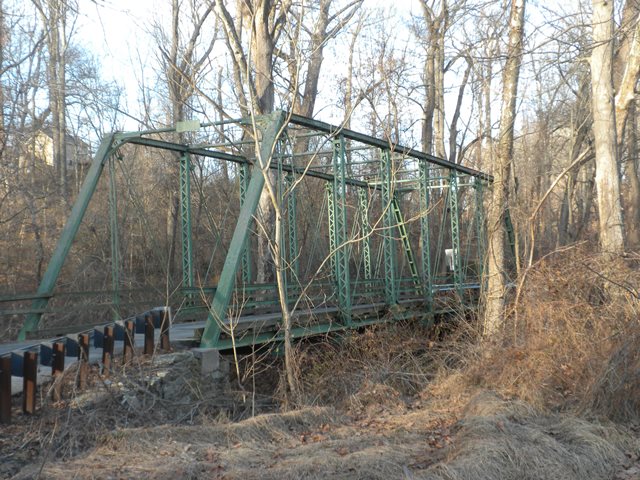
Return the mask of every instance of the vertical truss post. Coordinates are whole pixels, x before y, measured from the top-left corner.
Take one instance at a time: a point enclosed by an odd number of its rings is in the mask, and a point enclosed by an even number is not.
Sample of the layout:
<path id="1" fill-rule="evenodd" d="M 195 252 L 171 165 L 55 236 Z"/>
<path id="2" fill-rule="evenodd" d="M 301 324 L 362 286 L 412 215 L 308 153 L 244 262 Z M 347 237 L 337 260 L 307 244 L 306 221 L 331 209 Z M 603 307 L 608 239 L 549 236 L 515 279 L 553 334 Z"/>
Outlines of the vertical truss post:
<path id="1" fill-rule="evenodd" d="M 190 303 L 193 298 L 194 277 L 193 264 L 192 241 L 191 206 L 191 159 L 189 154 L 185 153 L 180 159 L 180 170 L 179 174 L 180 178 L 180 204 L 181 226 L 182 256 L 182 287 L 188 289 L 186 297 Z"/>
<path id="2" fill-rule="evenodd" d="M 462 295 L 462 276 L 461 259 L 460 240 L 459 223 L 458 200 L 458 190 L 457 173 L 455 170 L 451 170 L 449 176 L 449 198 L 450 220 L 453 255 L 453 267 L 454 285 L 461 298 Z"/>
<path id="3" fill-rule="evenodd" d="M 484 200 L 483 196 L 484 192 L 483 184 L 481 179 L 475 178 L 474 186 L 475 190 L 475 216 L 477 240 L 476 239 L 477 260 L 478 264 L 477 269 L 477 277 L 479 282 L 481 282 L 483 277 L 485 248 L 485 234 L 484 223 L 485 219 L 484 212 Z"/>
<path id="4" fill-rule="evenodd" d="M 358 188 L 358 203 L 361 228 L 362 242 L 362 253 L 364 268 L 364 276 L 365 280 L 372 280 L 371 254 L 371 228 L 369 220 L 369 201 L 368 190 L 365 188 Z M 365 286 L 369 287 L 368 282 Z"/>
<path id="5" fill-rule="evenodd" d="M 259 156 L 254 165 L 245 200 L 240 212 L 230 244 L 215 295 L 209 309 L 208 317 L 201 341 L 201 348 L 213 348 L 217 345 L 221 331 L 221 327 L 227 315 L 227 311 L 234 288 L 236 275 L 243 254 L 253 218 L 256 211 L 265 182 L 266 169 L 271 161 L 275 144 L 285 122 L 285 112 L 278 111 L 259 118 L 256 122 L 262 132 L 259 151 Z"/>
<path id="6" fill-rule="evenodd" d="M 382 200 L 384 235 L 383 239 L 385 274 L 385 294 L 386 302 L 390 305 L 396 304 L 398 300 L 398 286 L 396 248 L 394 236 L 394 232 L 396 226 L 393 208 L 393 184 L 392 159 L 389 150 L 381 150 L 380 174 Z"/>
<path id="7" fill-rule="evenodd" d="M 406 256 L 415 290 L 416 295 L 421 295 L 421 284 L 414 255 L 413 252 L 403 216 L 397 194 L 395 192 L 392 197 L 392 205 L 398 232 Z"/>
<path id="8" fill-rule="evenodd" d="M 420 210 L 420 243 L 422 266 L 423 289 L 428 308 L 431 309 L 433 301 L 433 283 L 431 263 L 430 240 L 430 225 L 429 220 L 430 198 L 430 181 L 427 161 L 419 161 L 419 184 Z"/>
<path id="9" fill-rule="evenodd" d="M 325 189 L 327 200 L 327 212 L 329 235 L 329 254 L 331 278 L 334 283 L 337 283 L 335 259 L 336 249 L 337 241 L 336 243 L 335 217 L 333 185 L 330 181 L 325 184 Z"/>
<path id="10" fill-rule="evenodd" d="M 118 219 L 117 194 L 115 164 L 116 158 L 112 155 L 109 160 L 109 207 L 110 229 L 111 257 L 112 285 L 112 293 L 113 315 L 115 320 L 119 320 L 119 306 L 120 302 L 119 287 L 119 269 L 120 261 L 119 242 Z"/>
<path id="11" fill-rule="evenodd" d="M 278 245 L 278 253 L 280 256 L 280 267 L 285 269 L 283 276 L 284 291 L 287 297 L 286 300 L 287 305 L 289 305 L 289 298 L 288 279 L 291 275 L 289 262 L 290 260 L 285 242 L 289 234 L 285 235 L 285 228 L 289 229 L 287 224 L 286 226 L 282 217 L 280 224 L 280 245 Z M 287 200 L 285 197 L 286 193 L 287 183 L 283 169 L 283 159 L 282 150 L 279 149 L 278 159 L 277 182 L 277 186 L 276 191 L 278 204 L 280 209 L 280 213 L 282 216 L 284 205 Z M 279 142 L 279 146 L 282 146 L 282 142 Z"/>
<path id="12" fill-rule="evenodd" d="M 335 244 L 335 259 L 334 263 L 337 293 L 339 306 L 343 319 L 349 324 L 351 320 L 351 293 L 350 289 L 349 248 L 347 243 L 346 180 L 346 153 L 344 136 L 333 141 L 333 186 L 332 190 Z"/>
<path id="13" fill-rule="evenodd" d="M 286 184 L 288 192 L 287 199 L 287 215 L 288 237 L 288 241 L 290 276 L 291 282 L 298 282 L 299 274 L 299 257 L 298 246 L 297 225 L 296 221 L 297 217 L 297 204 L 295 188 L 295 176 L 291 173 L 286 174 Z"/>
<path id="14" fill-rule="evenodd" d="M 243 250 L 241 262 L 241 272 L 243 284 L 247 285 L 251 283 L 252 275 L 251 247 L 250 236 L 248 234 L 243 246 Z M 241 209 L 244 205 L 250 180 L 250 175 L 249 164 L 244 163 L 239 166 L 239 183 L 240 203 Z"/>

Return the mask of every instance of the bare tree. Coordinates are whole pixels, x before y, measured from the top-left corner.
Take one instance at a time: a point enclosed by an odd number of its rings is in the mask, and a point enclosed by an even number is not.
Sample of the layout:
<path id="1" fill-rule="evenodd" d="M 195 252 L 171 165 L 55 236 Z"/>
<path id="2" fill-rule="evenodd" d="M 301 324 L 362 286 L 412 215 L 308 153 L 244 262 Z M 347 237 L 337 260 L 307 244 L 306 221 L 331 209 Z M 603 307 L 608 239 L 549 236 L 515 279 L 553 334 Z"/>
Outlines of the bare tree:
<path id="1" fill-rule="evenodd" d="M 488 212 L 488 282 L 485 302 L 484 323 L 484 336 L 490 336 L 501 327 L 503 320 L 506 285 L 505 272 L 505 216 L 509 198 L 509 184 L 512 159 L 517 92 L 523 48 L 525 0 L 512 0 L 509 25 L 509 35 L 505 65 L 502 78 L 503 82 L 502 104 L 500 122 L 500 135 L 498 141 L 496 162 L 493 169 L 494 180 L 492 200 Z"/>
<path id="2" fill-rule="evenodd" d="M 67 131 L 66 120 L 66 89 L 67 85 L 66 78 L 66 58 L 68 41 L 67 18 L 70 12 L 74 12 L 75 7 L 72 3 L 64 0 L 32 0 L 39 13 L 45 32 L 49 57 L 47 67 L 47 81 L 49 93 L 49 106 L 53 136 L 53 157 L 58 173 L 60 184 L 60 189 L 63 199 L 68 195 L 66 140 Z"/>
<path id="3" fill-rule="evenodd" d="M 596 157 L 596 180 L 600 241 L 602 251 L 610 254 L 623 252 L 624 246 L 623 225 L 621 212 L 620 191 L 617 157 L 617 141 L 614 100 L 614 91 L 612 75 L 613 45 L 613 3 L 609 0 L 593 0 L 593 12 L 592 17 L 594 45 L 590 59 L 592 96 L 593 128 Z"/>

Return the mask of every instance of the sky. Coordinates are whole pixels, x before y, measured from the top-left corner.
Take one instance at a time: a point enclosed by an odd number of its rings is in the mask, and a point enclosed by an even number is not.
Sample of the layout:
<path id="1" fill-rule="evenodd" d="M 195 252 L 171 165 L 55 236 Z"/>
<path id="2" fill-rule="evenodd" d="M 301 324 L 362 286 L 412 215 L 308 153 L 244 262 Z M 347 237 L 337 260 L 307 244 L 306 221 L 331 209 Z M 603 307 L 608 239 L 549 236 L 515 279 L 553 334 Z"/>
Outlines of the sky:
<path id="1" fill-rule="evenodd" d="M 80 16 L 76 27 L 81 43 L 99 59 L 103 77 L 107 80 L 114 80 L 125 88 L 127 104 L 125 108 L 132 112 L 137 109 L 138 86 L 143 76 L 148 84 L 154 77 L 156 48 L 152 39 L 153 23 L 160 23 L 166 26 L 170 24 L 169 12 L 170 0 L 80 0 Z M 417 11 L 419 0 L 395 0 L 393 6 L 399 16 L 408 16 L 411 11 Z M 363 7 L 389 7 L 389 2 L 382 0 L 365 0 Z M 327 55 L 323 68 L 327 71 L 332 70 L 331 57 Z M 124 120 L 126 129 L 138 128 L 134 120 Z"/>

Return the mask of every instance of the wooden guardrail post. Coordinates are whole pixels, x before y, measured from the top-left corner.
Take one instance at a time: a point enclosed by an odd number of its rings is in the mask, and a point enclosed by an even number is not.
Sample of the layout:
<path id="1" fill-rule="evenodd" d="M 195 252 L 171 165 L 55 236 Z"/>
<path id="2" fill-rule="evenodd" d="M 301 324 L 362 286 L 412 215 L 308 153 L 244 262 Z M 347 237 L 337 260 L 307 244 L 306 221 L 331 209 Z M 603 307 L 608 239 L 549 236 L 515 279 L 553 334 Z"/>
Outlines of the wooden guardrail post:
<path id="1" fill-rule="evenodd" d="M 90 337 L 88 333 L 78 334 L 79 353 L 78 354 L 79 363 L 78 372 L 78 386 L 81 390 L 86 387 L 89 367 L 89 343 Z"/>
<path id="2" fill-rule="evenodd" d="M 61 379 L 64 369 L 66 347 L 64 342 L 54 342 L 52 350 L 52 376 L 54 381 L 53 385 L 52 396 L 53 401 L 56 402 L 60 401 L 62 397 L 62 379 Z"/>
<path id="3" fill-rule="evenodd" d="M 126 364 L 133 358 L 135 342 L 135 320 L 126 320 L 124 323 L 124 331 L 125 329 L 123 344 L 123 363 Z"/>
<path id="4" fill-rule="evenodd" d="M 161 316 L 161 320 L 160 347 L 164 352 L 170 351 L 170 337 L 169 333 L 170 329 L 170 314 L 168 309 L 164 309 L 159 313 Z"/>
<path id="5" fill-rule="evenodd" d="M 23 374 L 23 412 L 27 414 L 31 414 L 35 413 L 36 401 L 37 380 L 38 360 L 38 353 L 33 351 L 27 351 L 24 353 Z"/>
<path id="6" fill-rule="evenodd" d="M 107 378 L 110 374 L 114 350 L 114 325 L 108 325 L 104 327 L 103 350 L 102 357 L 103 375 Z"/>
<path id="7" fill-rule="evenodd" d="M 145 316 L 145 325 L 144 336 L 145 334 L 144 343 L 144 348 L 143 352 L 145 355 L 149 355 L 153 354 L 155 345 L 154 344 L 155 329 L 153 316 L 149 312 Z"/>
<path id="8" fill-rule="evenodd" d="M 11 421 L 11 391 L 12 385 L 11 386 L 12 379 L 11 370 L 11 356 L 2 356 L 0 359 L 0 423 L 5 424 L 9 424 Z"/>

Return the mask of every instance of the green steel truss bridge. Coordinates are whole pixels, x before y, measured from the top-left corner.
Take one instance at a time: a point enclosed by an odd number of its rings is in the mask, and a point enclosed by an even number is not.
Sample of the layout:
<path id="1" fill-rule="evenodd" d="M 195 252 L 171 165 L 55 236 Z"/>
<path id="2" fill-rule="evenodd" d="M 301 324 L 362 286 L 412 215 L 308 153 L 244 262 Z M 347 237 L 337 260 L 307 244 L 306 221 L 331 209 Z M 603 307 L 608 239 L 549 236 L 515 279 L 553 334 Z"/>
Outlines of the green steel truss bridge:
<path id="1" fill-rule="evenodd" d="M 198 321 L 201 347 L 222 349 L 282 340 L 282 305 L 291 312 L 294 339 L 408 317 L 428 319 L 436 312 L 462 305 L 475 305 L 481 284 L 485 244 L 484 194 L 492 176 L 391 142 L 280 111 L 266 116 L 208 123 L 180 122 L 175 128 L 110 134 L 101 141 L 36 293 L 0 297 L 0 314 L 24 319 L 18 340 L 55 334 L 120 319 L 158 305 L 170 305 L 177 321 Z M 124 213 L 117 208 L 125 187 L 117 181 L 118 163 L 131 149 L 170 156 L 179 168 L 179 192 L 178 253 L 181 273 L 154 287 L 126 280 L 121 251 Z M 97 292 L 71 291 L 59 280 L 66 264 L 76 255 L 72 249 L 99 185 L 104 185 L 109 213 L 110 261 L 104 264 L 107 289 Z M 194 236 L 194 182 L 202 182 L 195 169 L 213 171 L 223 165 L 231 172 L 236 201 L 215 208 L 225 208 L 226 234 L 218 232 L 215 247 L 219 260 L 195 258 L 202 235 Z M 269 258 L 265 279 L 258 283 L 256 244 L 260 235 L 270 239 L 269 250 L 280 260 L 281 290 L 275 281 L 274 264 Z M 266 189 L 278 207 L 275 213 L 259 209 Z M 46 328 L 52 319 L 58 319 L 56 330 Z M 269 214 L 279 222 L 261 221 Z M 60 328 L 60 319 L 68 319 L 66 328 Z M 277 232 L 266 226 L 276 224 Z M 152 238 L 153 230 L 143 233 Z"/>

